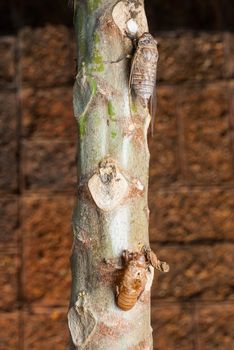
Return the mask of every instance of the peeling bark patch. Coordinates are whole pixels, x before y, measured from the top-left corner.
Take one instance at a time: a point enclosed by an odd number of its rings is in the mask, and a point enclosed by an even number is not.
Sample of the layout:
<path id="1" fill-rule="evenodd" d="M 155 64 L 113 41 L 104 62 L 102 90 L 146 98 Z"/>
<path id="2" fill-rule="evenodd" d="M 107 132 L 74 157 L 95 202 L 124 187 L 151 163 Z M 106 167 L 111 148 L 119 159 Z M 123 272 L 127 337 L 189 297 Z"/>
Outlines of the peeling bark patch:
<path id="1" fill-rule="evenodd" d="M 90 179 L 88 183 L 88 187 L 92 196 L 94 201 L 99 208 L 105 211 L 110 211 L 117 207 L 121 202 L 128 192 L 128 183 L 124 176 L 120 172 L 117 168 L 113 161 L 107 160 L 99 163 L 99 173 L 95 173 Z"/>
<path id="2" fill-rule="evenodd" d="M 144 186 L 140 180 L 139 179 L 135 179 L 134 178 L 133 183 L 137 191 L 141 192 L 140 193 L 144 191 Z"/>
<path id="3" fill-rule="evenodd" d="M 84 229 L 83 229 L 77 224 L 73 224 L 73 231 L 75 235 L 75 242 L 78 241 L 80 242 L 87 247 L 91 246 L 92 240 L 90 237 L 89 233 Z"/>
<path id="4" fill-rule="evenodd" d="M 84 305 L 79 305 L 79 302 L 77 302 L 76 305 L 71 308 L 70 309 L 68 313 L 68 323 L 72 338 L 74 345 L 79 346 L 84 346 L 88 343 L 92 336 L 95 330 L 96 326 L 97 323 L 95 318 L 91 311 Z"/>
<path id="5" fill-rule="evenodd" d="M 122 338 L 123 334 L 130 333 L 131 333 L 132 330 L 130 322 L 126 319 L 122 317 L 118 316 L 120 315 L 116 313 L 111 313 L 106 315 L 105 315 L 101 322 L 99 322 L 96 329 L 95 334 L 93 339 L 98 343 L 101 339 L 105 338 L 109 338 L 110 340 L 109 344 L 114 341 L 120 339 L 118 338 Z"/>
<path id="6" fill-rule="evenodd" d="M 122 266 L 119 261 L 119 259 L 113 259 L 113 261 L 107 261 L 105 260 L 101 262 L 100 267 L 100 274 L 101 282 L 107 284 L 111 285 L 113 288 L 114 291 L 115 289 L 116 284 L 119 284 L 121 279 L 122 279 L 124 270 L 123 270 Z"/>
<path id="7" fill-rule="evenodd" d="M 145 292 L 150 292 L 154 277 L 154 268 L 151 266 L 149 266 L 149 270 L 147 274 L 147 282 L 145 288 Z"/>
<path id="8" fill-rule="evenodd" d="M 98 333 L 103 336 L 108 336 L 112 338 L 116 337 L 117 339 L 116 334 L 115 330 L 111 327 L 110 327 L 104 323 L 102 322 L 101 321 L 98 325 L 97 330 Z"/>
<path id="9" fill-rule="evenodd" d="M 148 340 L 144 340 L 142 341 L 132 348 L 129 350 L 151 350 L 151 345 L 150 347 L 149 342 Z"/>
<path id="10" fill-rule="evenodd" d="M 128 197 L 131 198 L 138 196 L 142 196 L 143 195 L 145 190 L 145 186 L 143 184 L 139 179 L 134 178 L 129 180 L 130 184 L 131 183 L 129 190 L 129 192 Z"/>

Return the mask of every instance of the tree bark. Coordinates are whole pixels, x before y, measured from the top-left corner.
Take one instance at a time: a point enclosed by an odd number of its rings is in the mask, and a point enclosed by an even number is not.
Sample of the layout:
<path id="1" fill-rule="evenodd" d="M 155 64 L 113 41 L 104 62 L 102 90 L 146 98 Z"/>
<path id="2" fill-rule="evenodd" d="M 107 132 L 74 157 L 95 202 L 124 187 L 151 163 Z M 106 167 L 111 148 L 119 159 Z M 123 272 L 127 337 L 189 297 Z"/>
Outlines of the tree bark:
<path id="1" fill-rule="evenodd" d="M 78 0 L 75 4 L 75 13 L 74 17 L 77 43 L 78 71 L 74 88 L 74 112 L 78 127 L 78 175 L 78 197 L 73 216 L 73 228 L 74 240 L 71 259 L 72 275 L 72 288 L 70 308 L 68 314 L 68 320 L 71 336 L 71 349 L 100 350 L 135 350 L 139 349 L 152 350 L 152 329 L 150 325 L 150 291 L 153 273 L 147 272 L 148 284 L 134 307 L 129 311 L 123 311 L 116 305 L 116 286 L 121 276 L 121 257 L 124 250 L 139 251 L 140 246 L 149 245 L 148 226 L 149 213 L 148 206 L 148 178 L 149 156 L 147 141 L 147 131 L 150 120 L 148 110 L 137 101 L 132 102 L 129 93 L 129 80 L 131 61 L 129 57 L 134 49 L 130 35 L 136 28 L 138 36 L 148 31 L 143 0 Z"/>

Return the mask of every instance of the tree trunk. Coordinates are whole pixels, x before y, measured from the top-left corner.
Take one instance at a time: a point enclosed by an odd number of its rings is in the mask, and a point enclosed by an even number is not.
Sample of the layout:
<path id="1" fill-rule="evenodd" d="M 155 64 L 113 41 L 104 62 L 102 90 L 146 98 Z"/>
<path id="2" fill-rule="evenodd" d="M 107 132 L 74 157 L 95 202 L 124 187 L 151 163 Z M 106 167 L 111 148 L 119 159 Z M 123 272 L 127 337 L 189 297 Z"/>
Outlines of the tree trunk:
<path id="1" fill-rule="evenodd" d="M 150 291 L 153 272 L 147 272 L 148 284 L 133 308 L 128 311 L 121 310 L 116 303 L 116 286 L 122 275 L 121 264 L 121 257 L 124 250 L 139 251 L 140 246 L 149 245 L 148 228 L 149 215 L 147 198 L 148 194 L 148 177 L 149 155 L 147 140 L 147 134 L 150 118 L 147 108 L 137 101 L 132 102 L 129 96 L 129 81 L 131 61 L 129 57 L 133 52 L 133 43 L 130 36 L 137 28 L 138 36 L 148 31 L 143 0 L 78 0 L 75 4 L 75 25 L 77 42 L 78 72 L 74 88 L 74 110 L 79 132 L 78 145 L 78 172 L 79 176 L 77 205 L 74 210 L 73 221 L 74 240 L 71 259 L 72 273 L 72 288 L 70 308 L 68 318 L 71 335 L 71 349 L 114 350 L 152 350 L 152 329 L 150 325 Z"/>

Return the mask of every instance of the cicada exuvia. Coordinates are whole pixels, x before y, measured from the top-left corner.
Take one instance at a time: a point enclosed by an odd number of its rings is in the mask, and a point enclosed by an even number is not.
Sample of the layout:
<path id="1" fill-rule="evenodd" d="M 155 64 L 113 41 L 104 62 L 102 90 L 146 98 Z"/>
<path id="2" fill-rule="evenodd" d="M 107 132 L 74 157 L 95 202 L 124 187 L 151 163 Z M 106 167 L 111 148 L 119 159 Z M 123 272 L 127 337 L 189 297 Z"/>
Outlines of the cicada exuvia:
<path id="1" fill-rule="evenodd" d="M 129 89 L 131 93 L 135 98 L 139 100 L 144 107 L 148 106 L 151 117 L 153 119 L 155 114 L 156 104 L 156 80 L 157 66 L 158 56 L 157 43 L 151 34 L 147 32 L 141 35 L 137 41 L 136 47 L 131 66 L 129 85 Z"/>
<path id="2" fill-rule="evenodd" d="M 117 303 L 118 307 L 124 311 L 127 311 L 133 308 L 142 293 L 145 289 L 147 281 L 147 273 L 150 272 L 150 266 L 151 266 L 163 272 L 169 272 L 169 264 L 160 261 L 152 250 L 148 247 L 143 246 L 139 252 L 130 252 L 127 250 L 123 252 L 123 258 L 125 266 L 123 276 L 117 288 Z"/>
<path id="3" fill-rule="evenodd" d="M 125 250 L 123 254 L 124 261 L 126 265 L 123 277 L 119 286 L 118 285 L 117 298 L 117 304 L 120 309 L 127 311 L 133 308 L 137 301 L 140 295 L 143 291 L 145 287 L 147 280 L 147 265 L 146 261 L 145 254 L 141 253 L 142 252 L 136 253 L 131 253 Z"/>

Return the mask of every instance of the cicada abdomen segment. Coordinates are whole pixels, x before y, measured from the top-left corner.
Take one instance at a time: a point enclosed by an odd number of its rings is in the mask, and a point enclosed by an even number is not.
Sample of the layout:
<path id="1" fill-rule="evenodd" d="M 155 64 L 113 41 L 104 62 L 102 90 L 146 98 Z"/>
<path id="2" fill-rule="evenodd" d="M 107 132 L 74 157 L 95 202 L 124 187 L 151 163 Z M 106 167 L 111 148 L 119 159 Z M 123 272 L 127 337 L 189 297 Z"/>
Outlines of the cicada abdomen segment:
<path id="1" fill-rule="evenodd" d="M 138 292 L 134 290 L 135 291 L 132 291 L 128 289 L 123 289 L 118 296 L 117 303 L 118 307 L 124 311 L 127 311 L 133 308 L 137 301 L 138 297 Z"/>

